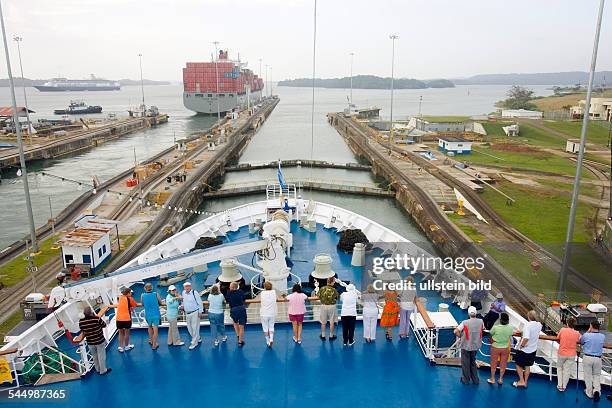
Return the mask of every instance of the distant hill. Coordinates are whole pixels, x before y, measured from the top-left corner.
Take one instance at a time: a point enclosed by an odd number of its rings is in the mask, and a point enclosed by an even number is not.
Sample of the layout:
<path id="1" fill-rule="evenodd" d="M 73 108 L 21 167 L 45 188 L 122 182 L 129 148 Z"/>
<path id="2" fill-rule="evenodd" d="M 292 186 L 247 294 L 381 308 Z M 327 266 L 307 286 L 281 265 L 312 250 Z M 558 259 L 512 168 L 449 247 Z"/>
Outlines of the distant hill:
<path id="1" fill-rule="evenodd" d="M 46 82 L 50 81 L 52 79 L 34 79 L 24 78 L 25 84 L 30 87 L 36 85 L 42 85 Z M 171 83 L 168 81 L 159 81 L 143 79 L 143 83 L 146 85 L 168 85 Z M 122 79 L 118 81 L 123 86 L 136 85 L 140 85 L 140 80 Z M 8 78 L 3 78 L 5 79 L 0 79 L 0 87 L 9 87 L 9 82 Z M 14 78 L 15 86 L 22 86 L 22 78 Z"/>
<path id="2" fill-rule="evenodd" d="M 572 71 L 570 72 L 540 73 L 482 74 L 460 79 L 451 79 L 457 85 L 551 85 L 573 85 L 580 84 L 585 85 L 588 81 L 588 72 Z M 612 71 L 602 71 L 595 74 L 595 85 L 602 85 L 604 82 L 604 77 L 607 84 L 612 84 Z"/>
<path id="3" fill-rule="evenodd" d="M 396 78 L 394 81 L 394 89 L 414 89 L 437 88 L 447 88 L 454 87 L 453 82 L 444 79 L 422 80 L 402 78 Z M 353 77 L 353 88 L 358 89 L 389 89 L 391 84 L 391 77 L 386 78 L 370 75 L 359 75 Z M 342 78 L 333 78 L 327 79 L 315 78 L 315 87 L 328 88 L 350 88 L 350 77 L 344 77 Z M 296 87 L 312 87 L 312 78 L 300 78 L 298 79 L 283 80 L 278 83 L 279 86 Z"/>

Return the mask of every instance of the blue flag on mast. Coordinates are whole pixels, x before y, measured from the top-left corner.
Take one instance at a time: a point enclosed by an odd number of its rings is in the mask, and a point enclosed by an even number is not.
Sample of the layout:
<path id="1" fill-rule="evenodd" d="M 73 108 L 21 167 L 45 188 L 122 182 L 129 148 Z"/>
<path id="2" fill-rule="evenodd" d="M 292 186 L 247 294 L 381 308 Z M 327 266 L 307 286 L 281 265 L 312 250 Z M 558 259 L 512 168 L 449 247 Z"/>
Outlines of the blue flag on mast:
<path id="1" fill-rule="evenodd" d="M 278 179 L 279 183 L 282 189 L 284 189 L 286 188 L 286 184 L 284 179 L 283 176 L 281 168 L 281 162 L 279 159 L 278 164 L 278 173 L 277 171 Z"/>

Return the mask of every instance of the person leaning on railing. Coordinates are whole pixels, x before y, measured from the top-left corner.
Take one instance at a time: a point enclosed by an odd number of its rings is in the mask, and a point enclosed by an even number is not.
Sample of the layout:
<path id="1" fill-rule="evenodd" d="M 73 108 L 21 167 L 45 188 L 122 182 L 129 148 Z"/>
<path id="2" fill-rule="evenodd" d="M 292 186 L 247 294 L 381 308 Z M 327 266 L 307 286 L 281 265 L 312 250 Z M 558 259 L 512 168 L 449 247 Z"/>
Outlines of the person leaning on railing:
<path id="1" fill-rule="evenodd" d="M 335 277 L 329 277 L 327 280 L 327 285 L 319 289 L 318 296 L 321 302 L 320 311 L 321 332 L 320 337 L 321 340 L 326 340 L 326 326 L 329 321 L 330 327 L 330 335 L 329 340 L 333 342 L 337 337 L 334 332 L 335 326 L 338 316 L 337 308 L 336 304 L 340 296 L 335 287 Z"/>
<path id="2" fill-rule="evenodd" d="M 243 347 L 245 343 L 244 340 L 244 327 L 247 322 L 247 317 L 245 300 L 246 296 L 244 292 L 239 287 L 238 282 L 231 282 L 229 288 L 229 290 L 226 295 L 226 300 L 230 307 L 230 317 L 232 318 L 235 331 L 237 335 L 238 343 L 238 347 Z"/>
<path id="3" fill-rule="evenodd" d="M 577 354 L 577 346 L 580 341 L 581 334 L 574 329 L 576 321 L 575 317 L 567 317 L 566 327 L 562 328 L 554 339 L 559 341 L 558 357 L 557 364 L 557 379 L 558 383 L 557 387 L 560 392 L 565 391 L 571 374 L 574 370 L 574 363 L 576 362 Z"/>
<path id="4" fill-rule="evenodd" d="M 490 340 L 491 344 L 490 351 L 490 367 L 491 375 L 487 382 L 490 384 L 495 384 L 495 376 L 497 367 L 499 362 L 500 375 L 499 373 L 498 385 L 502 385 L 507 363 L 510 357 L 511 339 L 515 330 L 514 327 L 509 324 L 509 315 L 505 312 L 501 312 L 499 318 L 500 324 L 493 326 L 490 331 Z"/>
<path id="5" fill-rule="evenodd" d="M 282 298 L 278 298 L 275 290 L 274 290 L 271 282 L 267 281 L 264 284 L 264 289 L 260 294 L 260 315 L 261 323 L 268 348 L 272 348 L 274 337 L 274 328 L 277 312 L 277 301 L 282 301 Z"/>
<path id="6" fill-rule="evenodd" d="M 601 390 L 601 382 L 602 360 L 603 350 L 605 343 L 605 335 L 599 332 L 600 328 L 600 322 L 595 320 L 590 323 L 588 331 L 581 336 L 580 341 L 583 352 L 583 364 L 585 387 L 585 393 L 588 398 L 592 398 L 596 401 L 600 400 Z"/>
<path id="7" fill-rule="evenodd" d="M 178 293 L 176 286 L 170 285 L 168 288 L 168 293 L 166 297 L 166 316 L 169 325 L 167 339 L 167 344 L 170 346 L 183 346 L 185 343 L 181 340 L 180 333 L 178 329 L 178 319 L 180 302 L 182 298 Z"/>
<path id="8" fill-rule="evenodd" d="M 223 295 L 220 291 L 218 285 L 212 285 L 210 294 L 208 296 L 208 306 L 209 304 L 208 314 L 213 342 L 214 346 L 217 347 L 221 342 L 227 342 L 227 337 L 225 332 L 224 315 L 224 309 L 225 299 Z"/>
<path id="9" fill-rule="evenodd" d="M 101 309 L 96 315 L 89 306 L 84 309 L 83 314 L 79 321 L 79 328 L 81 332 L 73 341 L 78 343 L 86 339 L 93 358 L 94 367 L 99 374 L 104 375 L 109 373 L 112 369 L 106 367 L 106 340 L 102 329 L 107 326 L 102 317 L 109 308 L 108 306 Z"/>

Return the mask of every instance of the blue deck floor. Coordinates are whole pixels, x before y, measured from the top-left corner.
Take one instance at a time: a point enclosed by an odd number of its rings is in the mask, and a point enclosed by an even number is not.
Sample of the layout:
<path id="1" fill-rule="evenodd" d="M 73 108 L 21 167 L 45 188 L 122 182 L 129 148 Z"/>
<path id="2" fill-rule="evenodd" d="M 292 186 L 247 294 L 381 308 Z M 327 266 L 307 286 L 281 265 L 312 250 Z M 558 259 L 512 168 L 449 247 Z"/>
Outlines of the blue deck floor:
<path id="1" fill-rule="evenodd" d="M 160 348 L 152 352 L 147 343 L 146 330 L 132 330 L 132 341 L 137 347 L 124 355 L 116 351 L 116 337 L 108 348 L 108 365 L 114 369 L 107 377 L 91 374 L 82 380 L 47 386 L 53 389 L 67 389 L 69 405 L 77 407 L 174 407 L 216 406 L 231 407 L 355 406 L 426 407 L 488 407 L 492 406 L 539 407 L 590 406 L 592 402 L 585 399 L 580 388 L 579 403 L 575 403 L 574 383 L 564 395 L 556 390 L 556 383 L 540 377 L 531 378 L 528 391 L 511 387 L 516 375 L 510 371 L 503 386 L 491 386 L 486 381 L 488 370 L 480 370 L 482 384 L 466 386 L 459 383 L 460 369 L 451 367 L 433 367 L 426 361 L 414 339 L 387 343 L 380 328 L 375 345 L 362 342 L 362 330 L 359 322 L 356 334 L 357 342 L 353 348 L 343 348 L 340 339 L 332 343 L 318 339 L 319 324 L 306 324 L 301 347 L 293 343 L 290 325 L 278 324 L 273 350 L 267 349 L 259 325 L 247 326 L 246 347 L 239 349 L 230 329 L 230 341 L 218 348 L 212 347 L 209 327 L 202 327 L 204 343 L 192 352 L 185 347 L 167 348 L 165 328 L 160 331 Z M 293 271 L 304 280 L 312 270 L 312 260 L 315 254 L 325 252 L 333 256 L 333 268 L 341 279 L 356 282 L 360 288 L 360 270 L 350 266 L 351 256 L 335 250 L 338 237 L 335 231 L 319 229 L 316 236 L 294 226 Z M 419 295 L 428 298 L 427 308 L 434 311 L 443 300 L 437 293 L 419 291 Z M 227 241 L 235 241 L 248 237 L 248 230 L 242 229 L 228 235 Z M 465 312 L 453 305 L 450 309 L 458 321 L 464 318 Z M 214 278 L 220 271 L 217 263 L 209 265 L 209 279 Z M 191 279 L 198 290 L 204 286 L 204 277 L 199 275 Z M 69 348 L 68 343 L 62 339 L 60 348 Z M 32 406 L 27 404 L 6 404 L 2 406 Z M 180 329 L 184 340 L 188 337 L 186 330 Z M 250 263 L 248 256 L 240 261 Z"/>
<path id="2" fill-rule="evenodd" d="M 516 375 L 509 372 L 503 387 L 489 385 L 486 381 L 488 370 L 480 370 L 481 384 L 465 386 L 459 383 L 459 368 L 430 366 L 423 357 L 414 339 L 386 343 L 382 330 L 378 331 L 378 340 L 373 344 L 363 343 L 361 327 L 357 327 L 357 342 L 353 348 L 344 348 L 340 340 L 323 342 L 318 339 L 318 324 L 306 324 L 301 347 L 293 343 L 290 326 L 279 323 L 273 349 L 267 349 L 259 325 L 248 326 L 245 348 L 237 348 L 231 329 L 229 341 L 217 348 L 212 347 L 209 328 L 202 327 L 203 343 L 191 352 L 185 347 L 169 347 L 165 345 L 167 331 L 161 330 L 159 350 L 151 351 L 147 343 L 146 330 L 132 331 L 135 349 L 122 354 L 116 351 L 116 338 L 108 348 L 108 365 L 114 369 L 108 376 L 88 375 L 85 379 L 46 386 L 51 389 L 66 389 L 70 406 L 89 407 L 155 407 L 184 406 L 264 407 L 360 406 L 475 407 L 499 406 L 534 407 L 592 406 L 592 402 L 580 394 L 576 405 L 573 383 L 567 393 L 558 393 L 554 383 L 538 376 L 531 379 L 527 390 L 517 390 L 510 386 Z M 2 404 L 6 406 L 28 406 L 28 404 Z M 187 332 L 181 328 L 182 338 L 187 339 Z"/>

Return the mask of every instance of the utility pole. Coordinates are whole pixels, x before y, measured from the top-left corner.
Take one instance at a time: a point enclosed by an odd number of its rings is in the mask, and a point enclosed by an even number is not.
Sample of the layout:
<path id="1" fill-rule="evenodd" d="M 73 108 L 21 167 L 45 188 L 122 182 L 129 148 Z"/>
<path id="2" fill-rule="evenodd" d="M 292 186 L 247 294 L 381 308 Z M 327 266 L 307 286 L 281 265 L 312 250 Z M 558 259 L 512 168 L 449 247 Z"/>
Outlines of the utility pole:
<path id="1" fill-rule="evenodd" d="M 273 96 L 273 92 L 272 77 L 272 68 L 270 65 L 270 94 L 271 98 Z"/>
<path id="2" fill-rule="evenodd" d="M 13 118 L 15 127 L 19 152 L 21 176 L 22 178 L 24 189 L 26 205 L 30 230 L 30 235 L 32 242 L 32 246 L 31 247 L 33 252 L 38 252 L 38 247 L 31 203 L 28 180 L 27 177 L 26 163 L 23 146 L 23 142 L 19 120 L 16 101 L 14 81 L 11 68 L 10 57 L 6 35 L 1 0 L 0 1 L 0 20 L 7 67 L 7 72 L 10 85 L 11 97 L 13 112 Z"/>
<path id="3" fill-rule="evenodd" d="M 52 231 L 52 235 L 55 235 L 55 220 L 53 216 L 53 213 L 51 200 L 51 196 L 48 196 L 48 200 L 50 215 L 50 220 Z"/>
<path id="4" fill-rule="evenodd" d="M 575 219 L 578 202 L 579 191 L 586 139 L 589 117 L 590 105 L 594 79 L 601 26 L 605 0 L 600 0 L 599 10 L 597 20 L 595 36 L 593 47 L 589 78 L 588 82 L 582 126 L 580 143 L 577 162 L 576 163 L 576 171 L 570 211 L 563 257 L 560 273 L 558 296 L 560 301 L 565 300 L 565 286 L 570 265 Z"/>
<path id="5" fill-rule="evenodd" d="M 419 98 L 419 105 L 418 116 L 421 117 L 421 113 L 422 101 L 423 97 L 421 95 Z"/>
<path id="6" fill-rule="evenodd" d="M 219 84 L 218 63 L 218 58 L 219 60 L 218 51 L 218 47 L 219 43 L 218 41 L 214 41 L 213 43 L 215 47 L 215 61 L 216 83 L 216 91 L 217 109 L 218 125 L 220 122 L 220 110 L 219 91 Z"/>
<path id="7" fill-rule="evenodd" d="M 390 104 L 390 131 L 388 144 L 389 150 L 389 154 L 391 149 L 391 144 L 393 141 L 393 107 L 394 85 L 394 60 L 395 40 L 399 38 L 397 34 L 393 34 L 388 37 L 392 40 L 392 53 L 391 76 L 391 81 Z"/>
<path id="8" fill-rule="evenodd" d="M 268 77 L 268 64 L 265 64 L 266 71 L 265 76 L 265 89 L 267 95 L 267 93 L 269 88 Z"/>
<path id="9" fill-rule="evenodd" d="M 23 92 L 26 117 L 28 124 L 28 131 L 30 142 L 32 145 L 33 129 L 32 124 L 30 119 L 27 98 L 26 88 L 23 70 L 21 54 L 20 49 L 20 42 L 23 41 L 23 37 L 16 36 L 13 38 L 17 44 L 19 60 L 20 68 L 20 72 L 22 80 L 22 84 Z"/>
<path id="10" fill-rule="evenodd" d="M 139 59 L 140 73 L 141 91 L 142 97 L 142 106 L 141 104 L 142 110 L 142 116 L 144 119 L 145 115 L 146 109 L 144 91 L 143 75 L 142 62 L 142 55 L 140 52 L 138 55 Z"/>
<path id="11" fill-rule="evenodd" d="M 353 103 L 353 68 L 354 52 L 352 52 L 348 55 L 350 55 L 350 104 L 352 107 Z M 350 110 L 350 105 L 349 107 L 349 112 Z"/>

